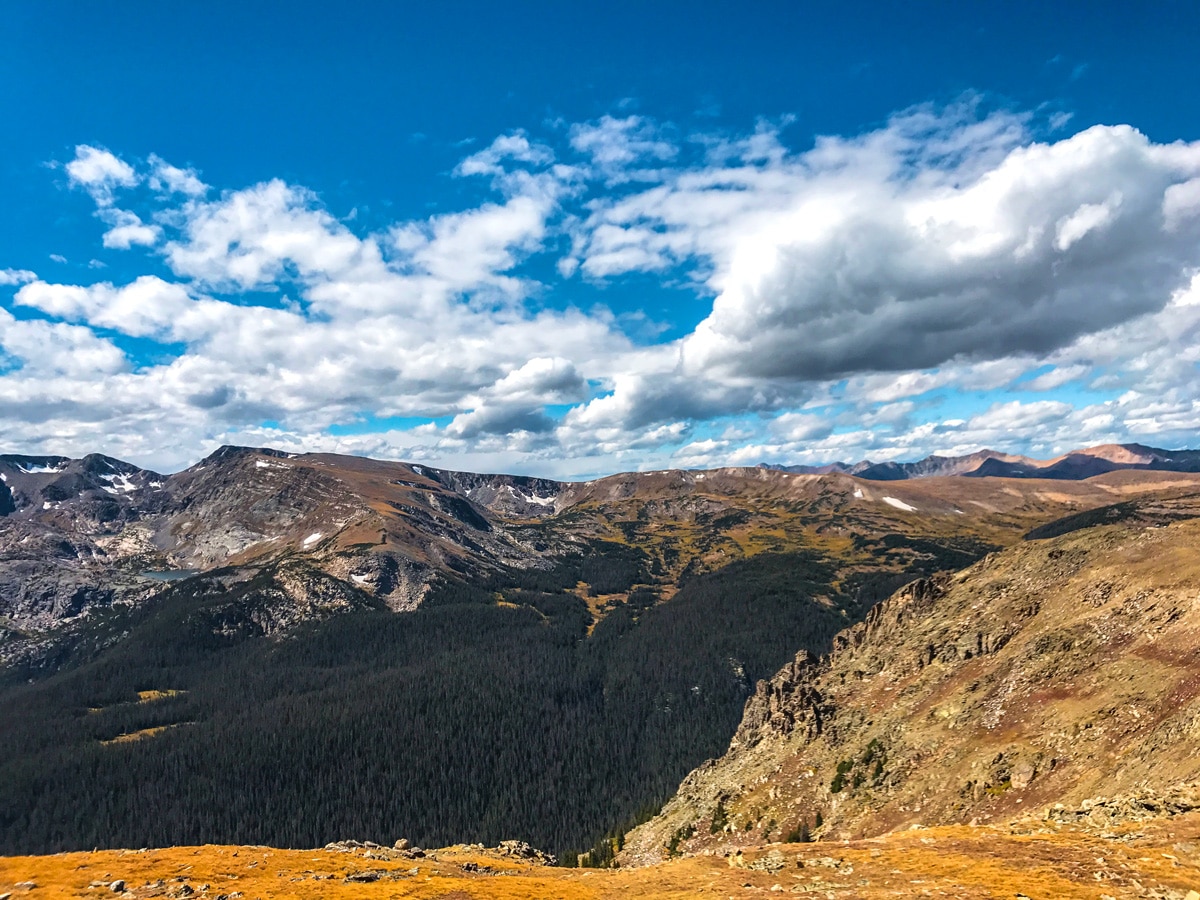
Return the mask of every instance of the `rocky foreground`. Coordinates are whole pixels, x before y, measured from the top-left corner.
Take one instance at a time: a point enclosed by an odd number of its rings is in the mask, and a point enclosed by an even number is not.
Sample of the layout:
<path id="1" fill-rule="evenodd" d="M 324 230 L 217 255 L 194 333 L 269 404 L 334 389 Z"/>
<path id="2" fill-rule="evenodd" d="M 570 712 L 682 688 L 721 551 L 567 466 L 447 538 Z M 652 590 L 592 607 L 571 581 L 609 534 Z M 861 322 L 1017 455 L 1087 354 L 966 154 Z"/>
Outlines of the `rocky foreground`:
<path id="1" fill-rule="evenodd" d="M 0 858 L 0 897 L 232 898 L 439 898 L 443 900 L 560 898 L 566 900 L 633 898 L 738 897 L 790 893 L 829 898 L 900 898 L 905 897 L 1012 898 L 1200 900 L 1200 812 L 1099 830 L 1048 822 L 1037 827 L 959 826 L 907 830 L 869 840 L 767 845 L 677 859 L 646 867 L 606 870 L 557 868 L 515 843 L 492 849 L 462 845 L 434 851 L 402 851 L 346 842 L 315 850 L 215 846 L 88 852 L 39 857 Z"/>

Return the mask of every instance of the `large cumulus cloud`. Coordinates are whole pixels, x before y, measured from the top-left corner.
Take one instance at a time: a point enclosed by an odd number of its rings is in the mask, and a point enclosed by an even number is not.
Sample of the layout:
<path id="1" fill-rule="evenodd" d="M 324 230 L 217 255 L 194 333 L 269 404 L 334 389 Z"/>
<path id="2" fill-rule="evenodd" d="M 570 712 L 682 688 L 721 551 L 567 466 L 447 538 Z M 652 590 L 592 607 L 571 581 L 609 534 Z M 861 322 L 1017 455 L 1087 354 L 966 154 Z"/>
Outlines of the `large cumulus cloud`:
<path id="1" fill-rule="evenodd" d="M 867 371 L 899 371 L 928 368 L 956 358 L 993 359 L 1017 353 L 1044 354 L 1067 345 L 1079 337 L 1163 308 L 1200 260 L 1200 219 L 1165 201 L 1200 172 L 1200 147 L 1157 147 L 1131 127 L 1093 128 L 1061 142 L 1014 148 L 999 164 L 965 183 L 959 167 L 854 179 L 843 169 L 827 183 L 817 174 L 796 201 L 736 247 L 712 313 L 684 344 L 690 366 L 755 376 L 818 380 Z M 843 165 L 863 166 L 859 151 L 849 150 Z"/>

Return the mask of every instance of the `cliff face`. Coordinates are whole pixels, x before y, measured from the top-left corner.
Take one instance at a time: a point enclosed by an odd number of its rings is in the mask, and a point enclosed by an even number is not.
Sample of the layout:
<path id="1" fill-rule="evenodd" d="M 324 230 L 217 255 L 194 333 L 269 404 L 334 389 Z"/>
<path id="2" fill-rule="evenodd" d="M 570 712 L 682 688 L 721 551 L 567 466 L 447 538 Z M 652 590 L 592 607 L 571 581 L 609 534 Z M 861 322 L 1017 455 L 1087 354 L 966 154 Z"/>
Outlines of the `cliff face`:
<path id="1" fill-rule="evenodd" d="M 838 636 L 833 654 L 819 661 L 802 654 L 770 680 L 759 683 L 726 755 L 695 770 L 657 817 L 627 835 L 625 863 L 659 860 L 671 845 L 683 852 L 796 838 L 806 828 L 819 838 L 870 836 L 916 825 L 1007 822 L 1024 819 L 1097 824 L 1185 810 L 1198 804 L 1194 783 L 1200 776 L 1200 571 L 1200 522 L 1184 521 L 1163 528 L 1129 524 L 1093 528 L 1004 550 L 955 575 L 915 582 L 872 610 L 867 619 Z"/>

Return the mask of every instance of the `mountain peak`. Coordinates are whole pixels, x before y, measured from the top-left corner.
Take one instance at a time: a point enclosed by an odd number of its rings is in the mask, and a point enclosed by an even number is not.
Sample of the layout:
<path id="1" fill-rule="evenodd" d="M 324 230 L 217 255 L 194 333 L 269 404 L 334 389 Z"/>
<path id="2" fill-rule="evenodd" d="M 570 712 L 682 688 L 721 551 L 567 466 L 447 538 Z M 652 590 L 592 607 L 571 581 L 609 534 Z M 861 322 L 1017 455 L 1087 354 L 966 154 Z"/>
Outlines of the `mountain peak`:
<path id="1" fill-rule="evenodd" d="M 280 458 L 292 458 L 294 454 L 272 448 L 262 447 L 254 447 L 235 445 L 223 445 L 201 460 L 201 464 L 256 455 Z"/>

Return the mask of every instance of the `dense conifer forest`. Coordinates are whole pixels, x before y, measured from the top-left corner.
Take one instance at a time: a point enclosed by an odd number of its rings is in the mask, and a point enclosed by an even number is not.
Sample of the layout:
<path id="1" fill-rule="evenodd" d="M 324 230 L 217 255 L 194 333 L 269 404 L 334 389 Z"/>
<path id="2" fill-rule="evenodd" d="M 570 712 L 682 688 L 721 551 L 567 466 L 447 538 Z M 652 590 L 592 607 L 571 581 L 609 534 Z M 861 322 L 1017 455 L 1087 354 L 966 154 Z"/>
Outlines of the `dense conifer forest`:
<path id="1" fill-rule="evenodd" d="M 827 651 L 833 635 L 864 613 L 879 591 L 861 583 L 835 589 L 836 566 L 812 554 L 767 555 L 686 579 L 668 603 L 643 586 L 598 621 L 569 589 L 583 579 L 605 591 L 627 590 L 647 580 L 637 553 L 613 544 L 544 572 L 507 572 L 481 580 L 443 583 L 417 612 L 399 615 L 364 603 L 363 609 L 299 627 L 281 639 L 259 637 L 243 618 L 253 605 L 253 589 L 232 598 L 201 579 L 183 582 L 152 607 L 115 618 L 109 628 L 127 637 L 70 661 L 55 675 L 8 671 L 0 698 L 5 737 L 0 766 L 0 854 L 87 848 L 159 846 L 217 842 L 302 847 L 348 838 L 390 842 L 402 836 L 426 846 L 519 838 L 571 858 L 609 832 L 653 812 L 695 765 L 724 751 L 755 681 L 771 675 L 798 650 Z M 113 740 L 151 727 L 165 730 L 139 740 Z M 138 691 L 176 692 L 139 703 Z"/>

